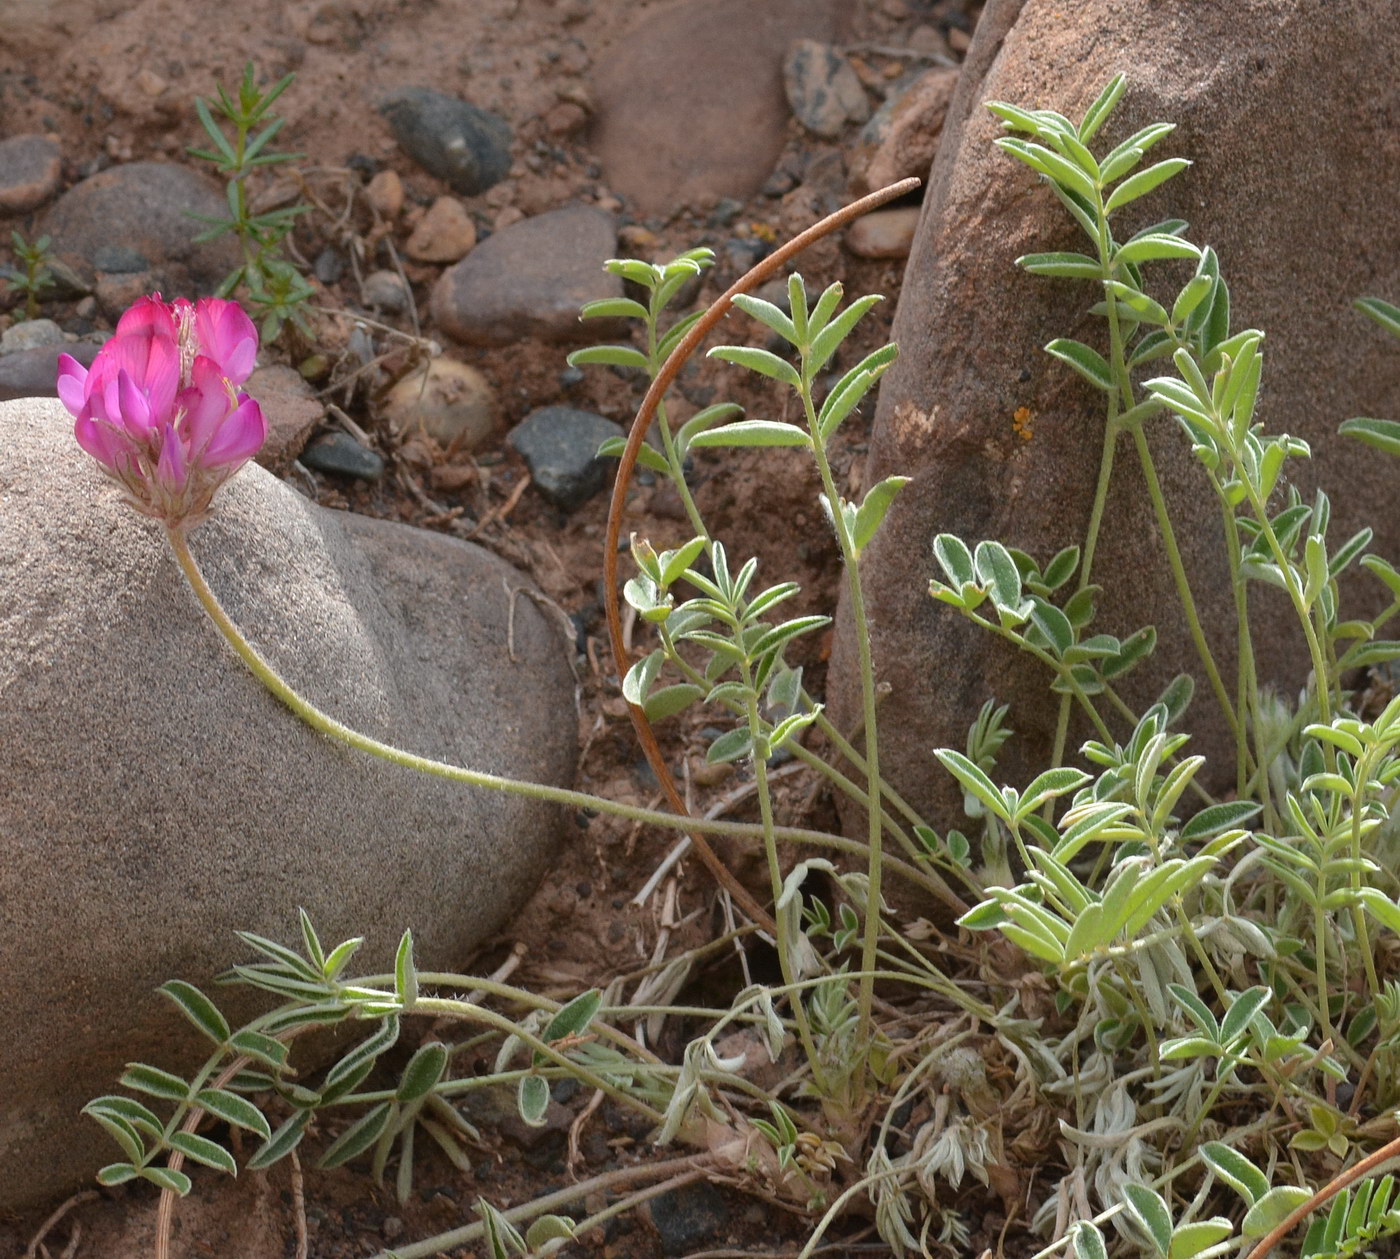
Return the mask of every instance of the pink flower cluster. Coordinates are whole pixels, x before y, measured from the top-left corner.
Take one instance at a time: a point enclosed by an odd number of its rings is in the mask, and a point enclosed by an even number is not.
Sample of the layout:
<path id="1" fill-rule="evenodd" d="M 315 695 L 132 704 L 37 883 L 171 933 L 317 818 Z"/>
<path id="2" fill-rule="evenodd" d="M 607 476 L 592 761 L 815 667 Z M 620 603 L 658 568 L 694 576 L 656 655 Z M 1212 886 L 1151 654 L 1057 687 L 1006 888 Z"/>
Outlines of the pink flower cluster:
<path id="1" fill-rule="evenodd" d="M 60 355 L 57 385 L 59 397 L 74 417 L 77 443 L 122 487 L 134 508 L 173 527 L 189 528 L 206 518 L 216 490 L 259 450 L 267 436 L 266 421 L 257 402 L 237 389 L 254 369 L 258 340 L 254 325 L 234 301 L 214 299 L 164 301 L 157 295 L 139 300 L 123 314 L 114 333 L 87 370 L 69 355 Z"/>

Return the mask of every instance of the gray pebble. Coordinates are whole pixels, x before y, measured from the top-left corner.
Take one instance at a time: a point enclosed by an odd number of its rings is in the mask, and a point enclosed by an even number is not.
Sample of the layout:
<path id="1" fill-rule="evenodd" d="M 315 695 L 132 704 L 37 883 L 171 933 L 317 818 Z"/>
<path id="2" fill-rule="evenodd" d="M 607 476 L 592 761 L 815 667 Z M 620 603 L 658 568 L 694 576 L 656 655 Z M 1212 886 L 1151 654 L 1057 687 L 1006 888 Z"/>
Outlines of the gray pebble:
<path id="1" fill-rule="evenodd" d="M 545 498 L 563 511 L 572 511 L 604 488 L 615 465 L 615 460 L 596 458 L 598 449 L 607 438 L 625 436 L 624 430 L 616 423 L 594 413 L 562 406 L 547 406 L 534 411 L 510 433 L 508 440 L 526 461 L 535 484 Z"/>
<path id="2" fill-rule="evenodd" d="M 345 432 L 334 431 L 320 435 L 312 440 L 301 453 L 300 460 L 307 467 L 320 472 L 331 473 L 369 481 L 379 480 L 384 470 L 384 461 L 380 455 L 366 448 Z"/>
<path id="3" fill-rule="evenodd" d="M 389 314 L 396 314 L 401 312 L 407 307 L 409 295 L 397 273 L 389 270 L 377 270 L 366 276 L 363 283 L 363 298 L 367 305 Z"/>
<path id="4" fill-rule="evenodd" d="M 404 88 L 390 95 L 379 107 L 401 149 L 424 169 L 446 182 L 455 192 L 468 197 L 484 192 L 505 177 L 510 169 L 512 134 L 509 124 L 496 115 L 454 97 L 424 88 Z"/>
<path id="5" fill-rule="evenodd" d="M 34 319 L 15 324 L 0 335 L 0 355 L 6 355 L 43 346 L 62 345 L 65 340 L 64 333 L 54 321 L 47 319 Z"/>
<path id="6" fill-rule="evenodd" d="M 344 259 L 340 251 L 331 246 L 326 246 L 317 255 L 313 263 L 313 271 L 317 280 L 324 284 L 331 285 L 339 282 L 344 272 Z"/>

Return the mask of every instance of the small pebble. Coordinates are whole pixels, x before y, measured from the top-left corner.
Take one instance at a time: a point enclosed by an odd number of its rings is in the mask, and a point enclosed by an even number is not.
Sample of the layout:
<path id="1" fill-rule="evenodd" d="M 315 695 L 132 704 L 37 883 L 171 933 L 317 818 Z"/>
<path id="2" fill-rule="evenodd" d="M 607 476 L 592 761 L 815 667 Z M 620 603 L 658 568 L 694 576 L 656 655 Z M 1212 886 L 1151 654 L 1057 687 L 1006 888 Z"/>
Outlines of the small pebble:
<path id="1" fill-rule="evenodd" d="M 333 285 L 341 279 L 344 273 L 344 257 L 336 247 L 328 245 L 319 251 L 313 262 L 313 272 L 317 280 L 326 285 Z"/>
<path id="2" fill-rule="evenodd" d="M 363 281 L 362 293 L 365 303 L 370 307 L 389 314 L 399 314 L 408 307 L 410 295 L 399 275 L 392 270 L 382 269 L 369 273 Z"/>
<path id="3" fill-rule="evenodd" d="M 402 209 L 404 200 L 404 189 L 399 175 L 393 170 L 388 169 L 377 172 L 365 187 L 365 194 L 369 203 L 382 218 L 391 221 L 396 218 Z"/>
<path id="4" fill-rule="evenodd" d="M 417 261 L 439 263 L 454 263 L 465 257 L 476 244 L 476 228 L 464 205 L 456 197 L 444 196 L 436 199 L 414 229 L 405 245 L 407 255 Z"/>
<path id="5" fill-rule="evenodd" d="M 921 213 L 919 207 L 900 207 L 892 209 L 878 210 L 859 219 L 848 228 L 845 235 L 845 243 L 850 252 L 860 257 L 895 259 L 908 257 Z"/>
<path id="6" fill-rule="evenodd" d="M 135 82 L 138 88 L 147 96 L 153 98 L 160 96 L 168 86 L 167 80 L 149 68 L 143 68 L 135 75 Z"/>
<path id="7" fill-rule="evenodd" d="M 588 113 L 583 107 L 573 101 L 562 101 L 551 107 L 543 116 L 543 121 L 548 131 L 554 136 L 565 137 L 580 131 L 588 120 Z"/>
<path id="8" fill-rule="evenodd" d="M 380 455 L 364 447 L 348 434 L 340 431 L 333 431 L 316 436 L 301 453 L 300 460 L 307 467 L 320 472 L 337 474 L 357 479 L 375 481 L 383 475 L 384 461 Z"/>

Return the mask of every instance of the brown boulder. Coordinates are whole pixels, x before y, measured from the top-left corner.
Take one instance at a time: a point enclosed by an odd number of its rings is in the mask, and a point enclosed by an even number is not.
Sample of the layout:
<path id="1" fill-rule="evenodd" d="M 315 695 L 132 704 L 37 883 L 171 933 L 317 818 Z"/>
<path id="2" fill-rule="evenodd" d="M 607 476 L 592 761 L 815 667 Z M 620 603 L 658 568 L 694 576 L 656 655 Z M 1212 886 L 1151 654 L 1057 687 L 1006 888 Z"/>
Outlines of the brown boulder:
<path id="1" fill-rule="evenodd" d="M 1400 37 L 1388 0 L 1355 0 L 1303 11 L 1256 0 L 1238 6 L 1087 0 L 1069 22 L 1053 0 L 992 0 L 984 13 L 949 112 L 892 332 L 902 355 L 881 386 L 866 483 L 896 472 L 913 476 L 863 563 L 879 682 L 889 687 L 881 706 L 882 770 L 941 829 L 960 821 L 959 792 L 930 754 L 938 746 L 962 747 L 980 705 L 991 696 L 1011 703 L 1015 737 L 1004 749 L 997 776 L 1019 785 L 1048 763 L 1057 706 L 1043 667 L 991 639 L 928 595 L 934 535 L 952 531 L 970 544 L 993 537 L 1045 560 L 1085 535 L 1104 434 L 1101 397 L 1041 349 L 1059 335 L 1106 347 L 1103 321 L 1084 314 L 1097 297 L 1088 282 L 1034 278 L 1013 265 L 1026 252 L 1080 248 L 1074 224 L 1040 179 L 993 146 L 1001 125 L 983 106 L 988 99 L 1053 109 L 1077 120 L 1114 73 L 1126 73 L 1128 91 L 1094 147 L 1110 146 L 1151 121 L 1178 123 L 1158 155 L 1192 157 L 1195 165 L 1122 214 L 1128 231 L 1171 216 L 1190 220 L 1189 239 L 1216 247 L 1233 297 L 1234 328 L 1259 327 L 1268 334 L 1260 422 L 1310 440 L 1315 458 L 1288 465 L 1305 498 L 1320 484 L 1332 492 L 1334 547 L 1365 523 L 1377 528 L 1373 549 L 1394 559 L 1400 552 L 1400 522 L 1390 508 L 1397 467 L 1334 431 L 1350 415 L 1400 416 L 1400 353 L 1350 307 L 1358 295 L 1400 296 L 1395 67 Z M 1096 628 L 1121 635 L 1151 622 L 1160 635 L 1157 653 L 1125 681 L 1128 701 L 1141 709 L 1178 670 L 1198 672 L 1130 438 L 1122 438 L 1093 578 L 1105 586 Z M 1159 417 L 1147 431 L 1206 631 L 1228 686 L 1233 687 L 1235 625 L 1218 509 L 1175 422 Z M 1292 613 L 1252 582 L 1251 601 L 1264 676 L 1296 695 L 1307 660 L 1291 637 Z M 839 628 L 829 699 L 839 726 L 854 726 L 860 708 L 848 609 Z M 1190 750 L 1221 757 L 1216 776 L 1233 764 L 1219 708 L 1201 679 L 1184 727 L 1196 733 Z M 1378 593 L 1368 578 L 1351 593 L 1361 601 Z M 1149 288 L 1174 274 L 1159 263 Z M 1017 411 L 1032 412 L 1030 440 Z"/>
<path id="2" fill-rule="evenodd" d="M 597 107 L 591 138 L 611 191 L 629 199 L 641 213 L 670 213 L 682 205 L 711 203 L 725 196 L 747 199 L 761 188 L 786 142 L 789 114 L 782 81 L 783 57 L 788 46 L 799 37 L 830 42 L 837 34 L 837 0 L 768 0 L 760 6 L 745 0 L 682 0 L 647 13 L 638 24 L 599 59 L 594 81 Z"/>

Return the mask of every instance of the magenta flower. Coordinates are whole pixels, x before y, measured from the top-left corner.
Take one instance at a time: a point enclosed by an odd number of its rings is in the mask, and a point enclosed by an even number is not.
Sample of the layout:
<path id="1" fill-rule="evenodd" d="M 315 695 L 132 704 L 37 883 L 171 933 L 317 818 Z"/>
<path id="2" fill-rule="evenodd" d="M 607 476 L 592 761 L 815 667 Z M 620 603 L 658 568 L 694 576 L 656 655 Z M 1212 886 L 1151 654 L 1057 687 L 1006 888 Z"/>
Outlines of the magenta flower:
<path id="1" fill-rule="evenodd" d="M 172 527 L 189 528 L 206 518 L 216 490 L 259 450 L 267 436 L 267 423 L 257 402 L 237 389 L 253 371 L 257 348 L 256 328 L 235 302 L 218 299 L 164 301 L 157 295 L 139 300 L 123 314 L 113 335 L 87 370 L 69 355 L 59 356 L 58 396 L 75 418 L 75 439 L 121 487 L 135 509 Z"/>

